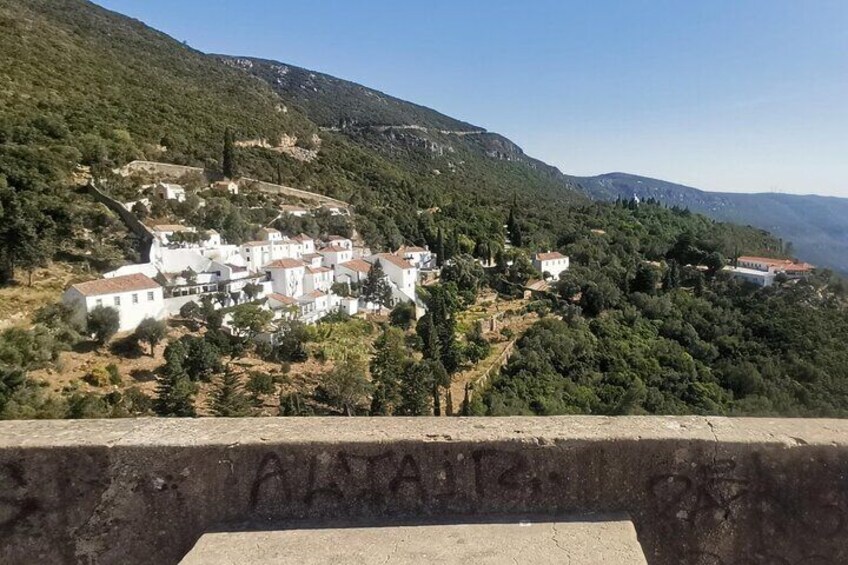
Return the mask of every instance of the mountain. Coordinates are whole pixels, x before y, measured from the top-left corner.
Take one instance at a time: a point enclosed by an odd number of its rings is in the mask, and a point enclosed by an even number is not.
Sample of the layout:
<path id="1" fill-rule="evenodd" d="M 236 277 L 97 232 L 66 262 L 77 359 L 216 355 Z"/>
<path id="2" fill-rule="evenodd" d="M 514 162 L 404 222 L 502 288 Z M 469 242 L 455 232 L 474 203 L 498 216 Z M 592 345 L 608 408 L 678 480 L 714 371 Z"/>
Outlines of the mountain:
<path id="1" fill-rule="evenodd" d="M 791 244 L 795 254 L 806 261 L 844 273 L 848 273 L 848 198 L 770 193 L 753 194 L 709 192 L 686 186 L 655 179 L 622 173 L 611 173 L 592 177 L 573 177 L 573 181 L 592 198 L 606 200 L 629 199 L 635 196 L 642 200 L 652 198 L 664 204 L 688 209 L 722 221 L 757 227 L 775 234 Z"/>

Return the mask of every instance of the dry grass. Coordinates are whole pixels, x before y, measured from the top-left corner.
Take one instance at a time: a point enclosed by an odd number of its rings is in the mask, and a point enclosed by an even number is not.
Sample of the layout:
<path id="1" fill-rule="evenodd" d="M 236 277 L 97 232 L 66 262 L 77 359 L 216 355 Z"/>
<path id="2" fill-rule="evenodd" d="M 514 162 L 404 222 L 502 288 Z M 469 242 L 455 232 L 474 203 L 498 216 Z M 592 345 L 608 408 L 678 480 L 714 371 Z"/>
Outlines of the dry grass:
<path id="1" fill-rule="evenodd" d="M 91 278 L 77 271 L 69 264 L 58 262 L 52 264 L 47 268 L 35 270 L 32 287 L 27 285 L 28 278 L 25 272 L 17 272 L 17 283 L 6 287 L 0 287 L 0 329 L 21 325 L 28 325 L 31 315 L 41 307 L 59 300 L 62 293 L 71 283 Z"/>

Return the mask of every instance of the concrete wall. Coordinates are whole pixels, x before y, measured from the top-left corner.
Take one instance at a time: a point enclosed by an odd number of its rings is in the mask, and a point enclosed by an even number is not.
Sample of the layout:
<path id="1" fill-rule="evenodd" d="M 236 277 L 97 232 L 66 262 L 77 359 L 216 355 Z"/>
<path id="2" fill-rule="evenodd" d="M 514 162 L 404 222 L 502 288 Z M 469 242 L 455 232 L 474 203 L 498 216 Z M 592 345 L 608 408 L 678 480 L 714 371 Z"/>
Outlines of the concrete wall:
<path id="1" fill-rule="evenodd" d="M 275 528 L 279 521 L 306 518 L 336 523 L 344 519 L 420 520 L 522 513 L 565 515 L 625 512 L 632 517 L 650 565 L 818 565 L 848 563 L 848 421 L 646 417 L 564 417 L 560 418 L 346 418 L 71 421 L 0 422 L 0 563 L 176 563 L 205 531 L 248 520 L 255 527 Z"/>
<path id="2" fill-rule="evenodd" d="M 108 208 L 119 216 L 129 230 L 141 240 L 140 249 L 141 262 L 145 263 L 150 261 L 150 250 L 154 237 L 151 231 L 130 211 L 125 208 L 122 203 L 110 197 L 95 186 L 94 182 L 90 182 L 86 187 L 96 200 L 102 203 Z"/>

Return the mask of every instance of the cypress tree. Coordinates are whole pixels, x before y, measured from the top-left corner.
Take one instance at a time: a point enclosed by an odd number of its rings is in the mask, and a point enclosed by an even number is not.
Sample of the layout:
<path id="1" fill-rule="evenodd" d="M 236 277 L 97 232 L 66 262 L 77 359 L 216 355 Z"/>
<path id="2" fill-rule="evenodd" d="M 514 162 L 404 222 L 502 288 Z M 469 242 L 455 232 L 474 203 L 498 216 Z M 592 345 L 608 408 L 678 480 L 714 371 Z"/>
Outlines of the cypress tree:
<path id="1" fill-rule="evenodd" d="M 157 396 L 154 406 L 155 412 L 161 416 L 192 417 L 196 416 L 196 411 L 194 405 L 194 396 L 196 389 L 194 385 L 190 380 L 183 366 L 183 360 L 185 356 L 185 349 L 180 342 L 175 342 L 166 347 L 165 354 L 166 363 L 163 368 L 162 373 L 158 379 L 156 390 Z"/>
<path id="2" fill-rule="evenodd" d="M 226 128 L 224 136 L 222 163 L 222 171 L 224 176 L 231 179 L 236 177 L 236 173 L 235 152 L 233 135 L 230 128 Z"/>
<path id="3" fill-rule="evenodd" d="M 249 415 L 250 409 L 250 404 L 247 396 L 244 392 L 238 376 L 235 372 L 228 368 L 217 384 L 215 389 L 212 393 L 210 407 L 214 415 L 221 417 L 241 417 Z"/>

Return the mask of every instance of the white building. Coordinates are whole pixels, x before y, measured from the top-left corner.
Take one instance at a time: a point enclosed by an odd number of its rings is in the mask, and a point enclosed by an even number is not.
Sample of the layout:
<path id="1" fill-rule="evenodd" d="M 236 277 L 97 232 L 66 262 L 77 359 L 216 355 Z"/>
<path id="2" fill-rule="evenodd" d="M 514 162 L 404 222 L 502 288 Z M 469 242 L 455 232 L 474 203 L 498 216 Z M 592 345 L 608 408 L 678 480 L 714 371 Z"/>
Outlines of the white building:
<path id="1" fill-rule="evenodd" d="M 344 283 L 349 285 L 353 283 L 360 283 L 366 279 L 372 266 L 371 263 L 361 259 L 353 259 L 348 262 L 337 264 L 334 269 L 336 282 Z"/>
<path id="2" fill-rule="evenodd" d="M 323 256 L 318 253 L 309 253 L 301 255 L 301 260 L 308 266 L 315 267 L 319 267 L 323 266 Z"/>
<path id="3" fill-rule="evenodd" d="M 305 266 L 302 261 L 294 259 L 280 259 L 268 263 L 264 268 L 270 280 L 273 292 L 281 294 L 285 296 L 296 298 L 304 294 L 304 290 Z"/>
<path id="4" fill-rule="evenodd" d="M 226 180 L 217 181 L 211 184 L 211 188 L 214 190 L 219 190 L 226 191 L 230 194 L 237 195 L 239 192 L 239 187 L 238 183 L 232 180 L 224 179 Z"/>
<path id="5" fill-rule="evenodd" d="M 76 284 L 66 290 L 62 297 L 62 302 L 74 309 L 75 320 L 84 323 L 88 313 L 98 306 L 111 307 L 118 311 L 120 320 L 119 331 L 132 331 L 146 318 L 162 319 L 166 317 L 162 287 L 151 278 L 143 274 L 132 274 L 100 279 Z"/>
<path id="6" fill-rule="evenodd" d="M 436 268 L 436 256 L 425 247 L 409 246 L 402 246 L 394 253 L 398 256 L 401 257 L 417 268 L 427 270 Z"/>
<path id="7" fill-rule="evenodd" d="M 353 250 L 353 243 L 350 239 L 340 236 L 336 235 L 332 235 L 327 237 L 325 243 L 327 246 L 331 246 L 340 247 L 349 250 Z"/>
<path id="8" fill-rule="evenodd" d="M 283 235 L 279 230 L 272 228 L 265 227 L 260 229 L 259 238 L 263 241 L 269 241 L 273 242 L 278 241 L 283 241 Z"/>
<path id="9" fill-rule="evenodd" d="M 387 277 L 395 288 L 393 290 L 393 297 L 399 301 L 411 301 L 416 302 L 415 286 L 417 279 L 417 269 L 406 260 L 391 253 L 380 253 L 372 256 L 367 260 L 373 264 L 378 261 Z"/>
<path id="10" fill-rule="evenodd" d="M 301 296 L 297 300 L 301 309 L 300 314 L 301 320 L 307 323 L 313 323 L 328 314 L 331 310 L 332 306 L 331 295 L 321 291 L 317 290 Z"/>
<path id="11" fill-rule="evenodd" d="M 159 182 L 153 186 L 153 194 L 155 199 L 164 200 L 175 200 L 179 202 L 184 202 L 186 198 L 186 191 L 182 186 L 175 184 Z"/>
<path id="12" fill-rule="evenodd" d="M 312 254 L 316 252 L 315 243 L 314 238 L 302 233 L 298 235 L 291 238 L 294 241 L 298 243 L 301 247 L 301 253 L 304 255 L 308 254 Z"/>
<path id="13" fill-rule="evenodd" d="M 784 259 L 776 259 L 752 256 L 740 256 L 736 262 L 736 266 L 728 266 L 723 269 L 734 277 L 762 287 L 767 287 L 772 285 L 779 274 L 791 279 L 798 279 L 809 275 L 815 267 L 811 264 Z"/>
<path id="14" fill-rule="evenodd" d="M 325 292 L 329 292 L 330 288 L 333 283 L 333 269 L 326 267 L 319 267 L 305 266 L 304 285 L 304 292 L 309 293 L 318 290 Z"/>
<path id="15" fill-rule="evenodd" d="M 255 272 L 260 270 L 263 266 L 272 261 L 271 249 L 272 245 L 270 241 L 250 241 L 241 245 L 240 250 L 241 254 L 245 261 L 247 266 L 250 270 Z"/>
<path id="16" fill-rule="evenodd" d="M 555 252 L 537 253 L 534 255 L 532 263 L 535 268 L 542 273 L 548 273 L 553 280 L 558 280 L 561 273 L 569 268 L 569 257 L 565 256 L 558 252 L 554 251 Z"/>
<path id="17" fill-rule="evenodd" d="M 349 261 L 353 259 L 353 254 L 352 249 L 334 245 L 329 245 L 318 250 L 318 253 L 322 255 L 323 259 L 323 265 L 330 267 L 335 267 L 335 265 Z"/>
<path id="18" fill-rule="evenodd" d="M 308 209 L 299 206 L 287 205 L 280 206 L 280 211 L 284 214 L 289 214 L 296 217 L 303 217 L 309 215 L 310 213 Z"/>

